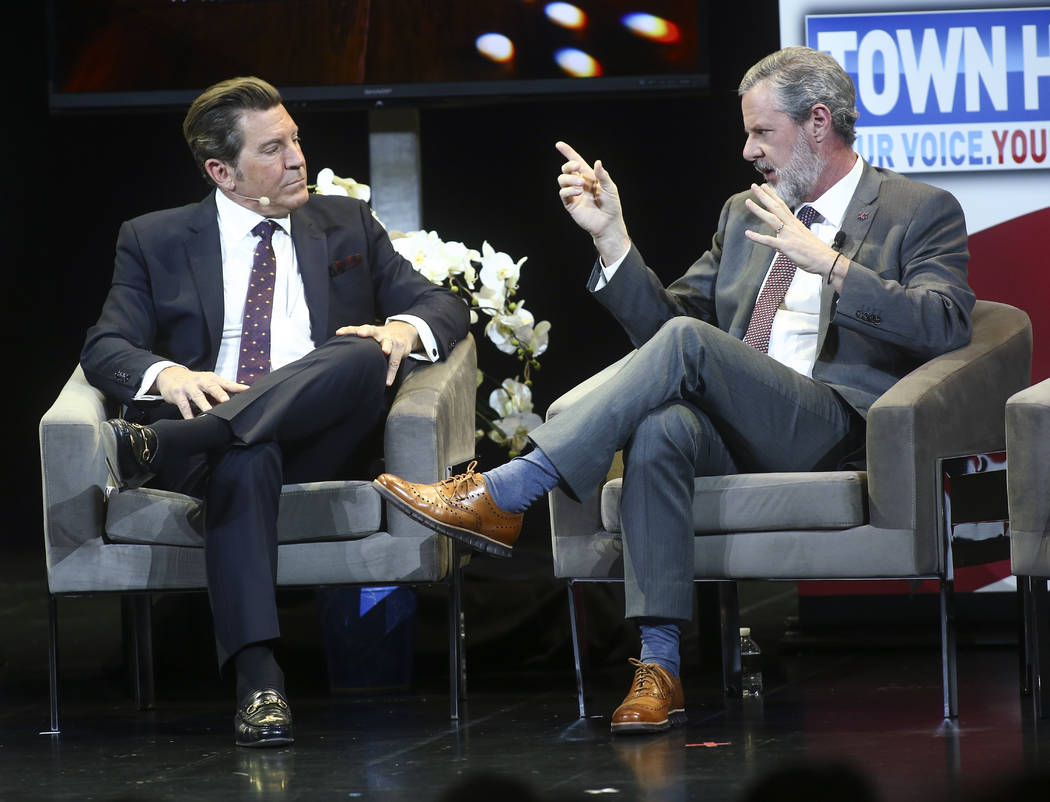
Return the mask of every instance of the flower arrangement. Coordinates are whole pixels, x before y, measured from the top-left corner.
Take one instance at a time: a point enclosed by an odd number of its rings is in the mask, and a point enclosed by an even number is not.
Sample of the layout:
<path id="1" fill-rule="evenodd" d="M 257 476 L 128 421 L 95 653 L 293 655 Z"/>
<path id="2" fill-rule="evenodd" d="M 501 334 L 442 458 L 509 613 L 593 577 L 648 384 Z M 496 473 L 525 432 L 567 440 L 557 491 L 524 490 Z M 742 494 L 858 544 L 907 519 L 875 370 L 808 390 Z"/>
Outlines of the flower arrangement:
<path id="1" fill-rule="evenodd" d="M 497 251 L 485 240 L 480 252 L 456 241 L 443 241 L 436 231 L 389 232 L 393 247 L 431 282 L 444 286 L 465 298 L 469 306 L 472 326 L 485 316 L 484 334 L 501 353 L 517 356 L 521 371 L 513 377 L 500 381 L 478 369 L 478 392 L 484 392 L 484 385 L 494 385 L 486 400 L 495 417 L 476 412 L 479 422 L 478 437 L 487 437 L 514 456 L 525 446 L 528 433 L 543 421 L 533 410 L 532 398 L 533 372 L 541 368 L 538 359 L 547 349 L 551 324 L 547 321 L 536 322 L 534 316 L 516 296 L 521 268 L 527 257 L 514 261 L 508 254 Z M 371 188 L 352 179 L 336 177 L 330 168 L 324 168 L 318 175 L 314 191 L 320 194 L 338 194 L 369 201 Z"/>

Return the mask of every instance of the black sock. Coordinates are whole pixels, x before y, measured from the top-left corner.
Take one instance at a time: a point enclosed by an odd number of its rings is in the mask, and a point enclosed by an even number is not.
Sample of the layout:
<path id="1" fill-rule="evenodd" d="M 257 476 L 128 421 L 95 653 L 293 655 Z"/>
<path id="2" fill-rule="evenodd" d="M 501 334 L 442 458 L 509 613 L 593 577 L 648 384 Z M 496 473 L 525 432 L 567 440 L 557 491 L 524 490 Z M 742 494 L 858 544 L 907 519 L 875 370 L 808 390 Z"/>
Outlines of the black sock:
<path id="1" fill-rule="evenodd" d="M 191 419 L 162 419 L 150 425 L 157 437 L 157 459 L 165 460 L 173 457 L 177 458 L 205 452 L 228 445 L 233 438 L 229 425 L 224 419 L 209 414 L 203 414 Z"/>
<path id="2" fill-rule="evenodd" d="M 285 690 L 283 673 L 276 661 L 271 647 L 264 643 L 256 643 L 243 648 L 233 657 L 237 675 L 236 693 L 239 705 L 250 693 L 270 688 L 277 690 L 283 695 Z"/>

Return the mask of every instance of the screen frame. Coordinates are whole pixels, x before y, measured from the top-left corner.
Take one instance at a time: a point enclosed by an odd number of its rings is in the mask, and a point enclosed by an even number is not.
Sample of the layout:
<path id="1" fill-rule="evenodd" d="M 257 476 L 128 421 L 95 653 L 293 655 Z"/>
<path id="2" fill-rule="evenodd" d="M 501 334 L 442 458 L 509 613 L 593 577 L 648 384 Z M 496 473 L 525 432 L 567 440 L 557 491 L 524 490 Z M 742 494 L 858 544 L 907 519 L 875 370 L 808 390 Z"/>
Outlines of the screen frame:
<path id="1" fill-rule="evenodd" d="M 487 79 L 429 82 L 291 85 L 274 82 L 286 102 L 299 105 L 317 105 L 367 109 L 395 106 L 422 107 L 565 99 L 586 95 L 609 96 L 669 96 L 705 92 L 711 88 L 713 38 L 710 31 L 708 3 L 696 0 L 698 43 L 697 71 L 656 73 L 619 76 L 542 78 L 538 79 Z M 47 103 L 50 112 L 149 110 L 171 110 L 188 106 L 206 88 L 70 92 L 56 89 L 57 60 L 56 1 L 47 0 Z"/>

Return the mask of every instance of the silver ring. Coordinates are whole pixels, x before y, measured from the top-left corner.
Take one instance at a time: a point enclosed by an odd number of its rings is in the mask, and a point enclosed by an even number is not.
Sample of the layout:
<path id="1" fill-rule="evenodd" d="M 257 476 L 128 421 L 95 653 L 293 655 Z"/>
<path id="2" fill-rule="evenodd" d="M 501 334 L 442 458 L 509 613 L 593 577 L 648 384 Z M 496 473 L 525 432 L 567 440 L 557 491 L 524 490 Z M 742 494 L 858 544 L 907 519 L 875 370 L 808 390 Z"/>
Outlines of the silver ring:
<path id="1" fill-rule="evenodd" d="M 780 223 L 779 227 L 776 228 L 776 233 L 778 236 L 786 224 L 782 221 L 779 221 Z"/>

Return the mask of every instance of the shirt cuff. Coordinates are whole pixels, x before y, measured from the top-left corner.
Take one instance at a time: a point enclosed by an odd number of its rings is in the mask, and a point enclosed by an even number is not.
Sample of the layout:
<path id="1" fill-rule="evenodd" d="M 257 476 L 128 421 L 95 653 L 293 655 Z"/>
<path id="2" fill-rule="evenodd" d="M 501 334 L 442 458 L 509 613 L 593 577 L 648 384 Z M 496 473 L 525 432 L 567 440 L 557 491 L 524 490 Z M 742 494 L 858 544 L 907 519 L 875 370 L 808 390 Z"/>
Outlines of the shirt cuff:
<path id="1" fill-rule="evenodd" d="M 430 327 L 423 319 L 413 315 L 402 314 L 404 315 L 395 315 L 387 318 L 386 323 L 396 320 L 409 323 L 416 329 L 420 339 L 422 351 L 409 353 L 409 357 L 422 361 L 437 362 L 440 355 L 436 340 Z"/>
<path id="2" fill-rule="evenodd" d="M 601 275 L 595 285 L 595 291 L 602 289 L 611 281 L 615 273 L 630 252 L 630 245 L 628 249 L 616 260 L 608 266 L 603 263 L 599 256 L 599 263 L 601 270 Z"/>
<path id="3" fill-rule="evenodd" d="M 162 400 L 161 396 L 156 394 L 152 394 L 148 392 L 153 386 L 159 373 L 168 367 L 177 366 L 178 363 L 167 361 L 159 361 L 150 365 L 145 372 L 143 378 L 142 382 L 133 400 Z"/>

